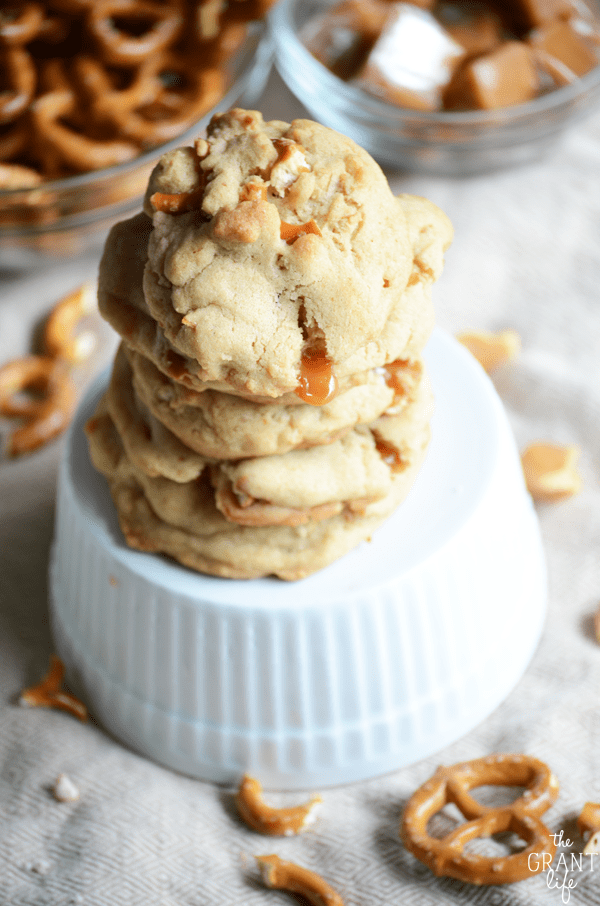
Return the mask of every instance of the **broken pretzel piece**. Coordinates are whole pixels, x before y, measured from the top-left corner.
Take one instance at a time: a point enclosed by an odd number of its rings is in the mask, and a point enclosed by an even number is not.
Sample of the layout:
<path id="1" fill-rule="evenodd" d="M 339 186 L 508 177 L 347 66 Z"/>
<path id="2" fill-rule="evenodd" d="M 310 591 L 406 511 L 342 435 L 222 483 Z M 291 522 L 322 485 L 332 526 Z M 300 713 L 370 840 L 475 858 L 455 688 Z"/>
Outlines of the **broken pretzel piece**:
<path id="1" fill-rule="evenodd" d="M 561 446 L 548 443 L 536 443 L 531 445 L 522 453 L 521 460 L 527 488 L 534 499 L 539 501 L 552 502 L 561 500 L 572 496 L 580 491 L 582 482 L 576 466 L 580 453 L 579 447 L 573 445 Z"/>
<path id="2" fill-rule="evenodd" d="M 262 786 L 257 779 L 245 774 L 236 795 L 236 803 L 240 816 L 252 829 L 264 834 L 276 836 L 292 836 L 300 833 L 313 823 L 317 809 L 322 800 L 320 796 L 314 796 L 306 803 L 298 806 L 286 808 L 273 808 L 265 804 L 262 797 Z"/>
<path id="3" fill-rule="evenodd" d="M 577 820 L 578 829 L 585 842 L 585 846 L 583 850 L 584 854 L 600 854 L 600 804 L 591 802 L 587 802 L 584 807 Z"/>
<path id="4" fill-rule="evenodd" d="M 280 231 L 280 238 L 288 244 L 292 244 L 295 240 L 301 236 L 309 234 L 313 234 L 319 236 L 323 234 L 313 218 L 309 221 L 301 224 L 292 224 L 281 220 Z"/>
<path id="5" fill-rule="evenodd" d="M 506 330 L 496 333 L 481 331 L 464 332 L 456 336 L 459 342 L 466 347 L 488 373 L 516 357 L 521 347 L 521 338 L 515 330 Z"/>
<path id="6" fill-rule="evenodd" d="M 95 308 L 95 290 L 92 284 L 84 284 L 59 300 L 48 316 L 44 330 L 44 344 L 49 356 L 63 359 L 70 363 L 79 363 L 88 357 L 95 343 L 94 335 L 88 331 L 77 332 L 78 325 L 85 316 L 91 314 Z"/>
<path id="7" fill-rule="evenodd" d="M 150 203 L 155 210 L 171 214 L 176 214 L 188 212 L 196 209 L 200 209 L 202 203 L 204 191 L 204 187 L 190 192 L 176 193 L 177 194 L 155 192 L 150 197 Z"/>
<path id="8" fill-rule="evenodd" d="M 304 897 L 314 906 L 344 906 L 343 901 L 339 894 L 319 875 L 294 863 L 281 860 L 277 855 L 256 856 L 264 882 L 268 887 L 287 890 Z"/>
<path id="9" fill-rule="evenodd" d="M 68 712 L 82 721 L 86 721 L 88 714 L 86 706 L 72 694 L 61 689 L 64 676 L 64 665 L 60 658 L 53 654 L 50 658 L 50 664 L 48 672 L 38 684 L 23 691 L 19 698 L 19 704 L 25 707 L 43 707 L 54 708 Z"/>

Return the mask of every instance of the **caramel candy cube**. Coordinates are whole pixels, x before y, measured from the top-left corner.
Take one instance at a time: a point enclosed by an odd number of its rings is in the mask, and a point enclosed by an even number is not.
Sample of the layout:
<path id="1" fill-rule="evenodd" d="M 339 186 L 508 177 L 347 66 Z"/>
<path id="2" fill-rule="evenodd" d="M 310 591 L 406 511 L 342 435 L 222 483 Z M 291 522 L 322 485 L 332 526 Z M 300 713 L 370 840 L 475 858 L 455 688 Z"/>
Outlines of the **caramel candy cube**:
<path id="1" fill-rule="evenodd" d="M 374 94 L 381 96 L 399 106 L 424 110 L 434 110 L 440 107 L 442 89 L 448 82 L 455 68 L 465 55 L 464 48 L 453 39 L 436 19 L 428 11 L 408 3 L 392 3 L 389 17 L 364 66 L 357 75 L 357 84 Z"/>
<path id="2" fill-rule="evenodd" d="M 563 64 L 576 77 L 583 76 L 598 64 L 598 58 L 580 35 L 574 30 L 568 21 L 557 20 L 533 31 L 530 35 L 528 40 L 534 50 L 543 52 L 538 59 L 543 67 L 545 55 Z"/>
<path id="3" fill-rule="evenodd" d="M 500 45 L 502 41 L 502 25 L 500 17 L 492 10 L 486 6 L 470 2 L 442 2 L 437 5 L 435 12 L 436 17 L 454 40 L 464 48 L 468 56 L 477 56 L 491 51 Z"/>
<path id="4" fill-rule="evenodd" d="M 518 41 L 508 41 L 492 52 L 467 61 L 457 72 L 448 86 L 444 98 L 446 109 L 495 109 L 526 102 L 538 94 L 539 80 L 530 49 Z"/>
<path id="5" fill-rule="evenodd" d="M 371 48 L 381 32 L 390 13 L 390 5 L 388 0 L 343 0 L 329 11 L 311 21 L 303 31 L 303 39 L 307 47 L 315 57 L 335 74 L 344 79 L 351 78 L 364 63 Z"/>

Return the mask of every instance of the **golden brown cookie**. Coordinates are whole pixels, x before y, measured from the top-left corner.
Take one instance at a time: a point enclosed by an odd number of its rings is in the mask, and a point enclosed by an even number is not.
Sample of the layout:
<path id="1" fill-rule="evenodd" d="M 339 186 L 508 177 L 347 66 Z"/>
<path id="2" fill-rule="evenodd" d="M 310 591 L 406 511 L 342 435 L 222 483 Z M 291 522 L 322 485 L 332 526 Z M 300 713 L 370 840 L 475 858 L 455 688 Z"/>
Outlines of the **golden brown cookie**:
<path id="1" fill-rule="evenodd" d="M 235 459 L 286 453 L 290 450 L 328 443 L 337 439 L 357 425 L 370 423 L 393 406 L 398 411 L 415 393 L 421 374 L 421 362 L 398 362 L 386 368 L 374 369 L 364 375 L 365 381 L 338 394 L 328 403 L 319 407 L 303 404 L 295 394 L 288 395 L 290 403 L 259 403 L 215 390 L 193 391 L 167 377 L 148 359 L 133 350 L 127 350 L 127 356 L 133 369 L 133 383 L 137 397 L 161 423 L 170 429 L 186 446 L 206 457 L 218 459 Z"/>
<path id="2" fill-rule="evenodd" d="M 430 223 L 439 260 L 452 235 L 447 219 L 430 203 L 408 205 L 393 196 L 381 170 L 369 155 L 347 138 L 310 121 L 264 123 L 259 113 L 235 110 L 212 119 L 207 142 L 199 142 L 197 171 L 189 165 L 190 149 L 180 151 L 184 164 L 176 167 L 176 156 L 157 166 L 148 195 L 150 206 L 169 194 L 168 174 L 174 171 L 172 197 L 198 198 L 195 206 L 168 213 L 162 207 L 154 213 L 143 282 L 147 307 L 173 349 L 200 364 L 199 379 L 228 386 L 246 394 L 275 397 L 294 391 L 300 379 L 304 357 L 314 350 L 328 359 L 335 373 L 350 374 L 399 358 L 415 357 L 415 336 L 426 339 L 432 322 L 428 293 L 404 295 L 414 276 L 414 252 L 408 215 L 418 208 Z M 381 346 L 382 335 L 391 319 L 403 328 L 394 332 L 395 349 Z M 435 269 L 428 264 L 415 275 L 426 282 L 435 278 Z M 375 345 L 360 368 L 347 364 L 360 350 L 364 360 L 371 343 Z"/>
<path id="3" fill-rule="evenodd" d="M 425 452 L 423 447 L 409 467 L 394 476 L 390 492 L 385 498 L 367 507 L 363 513 L 340 514 L 324 520 L 294 527 L 282 526 L 245 527 L 229 522 L 215 506 L 213 489 L 207 477 L 185 485 L 146 476 L 129 463 L 111 418 L 101 406 L 86 428 L 93 464 L 107 477 L 123 533 L 129 546 L 143 551 L 164 553 L 195 570 L 217 576 L 242 579 L 273 575 L 288 580 L 300 579 L 326 566 L 368 538 L 405 497 L 413 483 Z"/>

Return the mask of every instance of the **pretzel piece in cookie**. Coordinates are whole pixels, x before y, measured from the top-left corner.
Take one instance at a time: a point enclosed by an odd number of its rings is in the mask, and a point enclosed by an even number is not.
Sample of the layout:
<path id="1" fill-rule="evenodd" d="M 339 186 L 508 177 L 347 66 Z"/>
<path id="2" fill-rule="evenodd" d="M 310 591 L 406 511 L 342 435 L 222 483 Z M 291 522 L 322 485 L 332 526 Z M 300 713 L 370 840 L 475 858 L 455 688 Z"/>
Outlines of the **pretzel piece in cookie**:
<path id="1" fill-rule="evenodd" d="M 542 870 L 554 856 L 556 848 L 553 836 L 539 818 L 558 796 L 558 782 L 547 766 L 536 758 L 518 754 L 495 754 L 484 758 L 438 768 L 434 776 L 419 788 L 409 800 L 402 818 L 400 835 L 405 847 L 437 875 L 450 877 L 473 884 L 503 884 L 522 880 Z M 465 852 L 466 845 L 473 840 L 504 832 L 514 832 L 527 843 L 526 849 L 513 854 L 497 858 Z M 483 805 L 470 795 L 471 790 L 484 785 L 526 787 L 525 793 L 508 806 L 493 809 Z M 428 821 L 450 803 L 455 805 L 468 821 L 441 839 L 431 836 L 427 830 Z M 536 858 L 530 866 L 528 857 L 535 852 Z"/>
<path id="2" fill-rule="evenodd" d="M 281 860 L 277 855 L 256 856 L 265 883 L 268 887 L 287 890 L 305 897 L 312 906 L 344 906 L 342 899 L 338 893 L 319 875 L 294 863 Z"/>
<path id="3" fill-rule="evenodd" d="M 276 836 L 290 836 L 298 834 L 305 830 L 314 820 L 316 810 L 321 802 L 321 797 L 317 795 L 312 797 L 307 803 L 293 807 L 283 808 L 274 808 L 267 805 L 262 798 L 262 786 L 257 779 L 245 774 L 236 795 L 236 803 L 238 811 L 243 820 L 254 830 L 264 834 Z"/>

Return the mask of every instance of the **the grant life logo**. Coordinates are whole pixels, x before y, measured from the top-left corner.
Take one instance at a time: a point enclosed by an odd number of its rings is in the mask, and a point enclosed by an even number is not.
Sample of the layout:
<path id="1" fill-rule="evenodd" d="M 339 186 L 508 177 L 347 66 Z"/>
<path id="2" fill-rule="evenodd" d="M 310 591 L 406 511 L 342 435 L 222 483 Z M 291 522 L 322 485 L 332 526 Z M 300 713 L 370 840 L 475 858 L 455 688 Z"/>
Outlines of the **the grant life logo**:
<path id="1" fill-rule="evenodd" d="M 566 904 L 570 902 L 571 891 L 577 886 L 578 880 L 577 875 L 587 871 L 595 871 L 594 859 L 599 854 L 595 852 L 585 853 L 565 852 L 559 852 L 552 865 L 552 855 L 548 853 L 530 853 L 528 859 L 529 868 L 533 872 L 545 871 L 547 888 L 560 890 L 562 902 Z M 565 837 L 562 829 L 558 834 L 551 834 L 557 847 L 569 847 L 573 845 L 571 840 Z"/>

